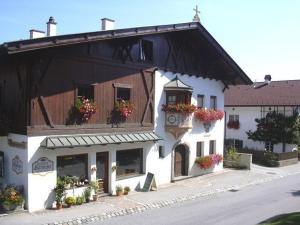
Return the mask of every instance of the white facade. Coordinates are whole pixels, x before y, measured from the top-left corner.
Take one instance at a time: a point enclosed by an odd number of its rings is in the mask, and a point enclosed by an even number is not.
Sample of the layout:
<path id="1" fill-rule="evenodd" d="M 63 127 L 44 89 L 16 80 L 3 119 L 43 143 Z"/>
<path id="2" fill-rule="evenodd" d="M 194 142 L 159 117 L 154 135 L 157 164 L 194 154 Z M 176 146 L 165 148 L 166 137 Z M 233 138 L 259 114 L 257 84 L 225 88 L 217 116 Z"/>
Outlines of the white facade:
<path id="1" fill-rule="evenodd" d="M 224 87 L 221 81 L 200 78 L 193 76 L 174 74 L 170 72 L 156 71 L 155 78 L 154 121 L 155 119 L 154 132 L 164 139 L 157 142 L 143 142 L 103 145 L 96 145 L 88 147 L 61 148 L 57 149 L 47 149 L 41 146 L 41 142 L 48 136 L 28 136 L 11 134 L 7 137 L 1 137 L 0 142 L 0 151 L 4 151 L 5 157 L 5 183 L 14 184 L 22 184 L 24 187 L 27 207 L 30 212 L 39 210 L 51 207 L 54 202 L 54 193 L 53 189 L 56 185 L 57 173 L 57 156 L 73 155 L 78 154 L 88 154 L 88 176 L 90 180 L 96 180 L 96 173 L 90 169 L 96 166 L 96 152 L 108 152 L 109 156 L 108 165 L 108 173 L 109 177 L 108 185 L 110 193 L 114 194 L 116 185 L 128 186 L 133 190 L 140 187 L 143 187 L 146 175 L 149 171 L 154 174 L 157 185 L 171 182 L 174 177 L 174 150 L 177 145 L 182 144 L 187 147 L 188 155 L 188 175 L 195 176 L 214 171 L 222 170 L 223 166 L 221 163 L 210 170 L 201 170 L 194 162 L 196 158 L 196 143 L 200 141 L 204 141 L 204 155 L 209 155 L 209 140 L 216 140 L 216 153 L 223 154 L 224 127 L 224 119 L 214 122 L 209 132 L 205 132 L 202 122 L 197 121 L 193 118 L 192 128 L 176 140 L 172 134 L 165 131 L 165 112 L 161 111 L 162 105 L 166 103 L 166 95 L 164 91 L 164 85 L 174 78 L 177 75 L 180 80 L 193 88 L 191 103 L 197 106 L 197 95 L 204 95 L 205 106 L 209 109 L 210 100 L 210 96 L 217 96 L 217 109 L 224 110 L 224 95 L 222 91 Z M 132 178 L 116 180 L 116 171 L 113 169 L 116 165 L 116 150 L 143 148 L 143 173 Z M 45 157 L 51 162 L 53 162 L 53 171 L 34 173 L 33 169 L 33 164 L 43 157 Z M 22 164 L 22 170 L 19 174 L 12 170 L 12 161 L 16 156 L 20 159 L 19 163 Z M 25 144 L 26 148 L 14 147 L 7 140 L 9 139 L 15 143 L 21 143 Z M 164 152 L 164 157 L 159 158 L 159 146 L 163 146 Z M 74 191 L 75 196 L 81 194 L 82 188 Z M 71 189 L 68 193 L 73 194 Z"/>
<path id="2" fill-rule="evenodd" d="M 250 130 L 254 131 L 257 129 L 255 119 L 265 117 L 266 112 L 270 111 L 274 109 L 274 107 L 263 107 L 259 106 L 255 107 L 239 107 L 233 106 L 235 107 L 225 107 L 226 117 L 226 122 L 229 122 L 229 115 L 238 115 L 239 117 L 240 129 L 229 129 L 226 125 L 226 130 L 225 134 L 227 139 L 235 139 L 243 141 L 243 147 L 246 148 L 263 151 L 265 150 L 265 143 L 263 142 L 255 141 L 248 139 L 246 132 Z M 275 107 L 278 112 L 282 113 L 284 112 L 288 115 L 292 113 L 292 107 Z M 274 145 L 274 152 L 278 153 L 282 152 L 282 143 Z M 290 144 L 286 144 L 286 152 L 290 152 L 297 147 L 296 145 Z"/>

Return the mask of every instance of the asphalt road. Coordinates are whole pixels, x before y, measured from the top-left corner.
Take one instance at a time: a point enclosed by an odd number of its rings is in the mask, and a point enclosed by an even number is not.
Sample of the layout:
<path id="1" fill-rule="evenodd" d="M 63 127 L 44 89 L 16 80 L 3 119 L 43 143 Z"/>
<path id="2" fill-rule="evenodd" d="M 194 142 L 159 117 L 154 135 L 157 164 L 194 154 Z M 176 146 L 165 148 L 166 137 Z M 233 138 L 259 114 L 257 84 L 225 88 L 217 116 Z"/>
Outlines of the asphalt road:
<path id="1" fill-rule="evenodd" d="M 300 175 L 294 175 L 261 184 L 244 188 L 240 190 L 232 190 L 228 192 L 216 194 L 208 197 L 205 197 L 164 208 L 150 210 L 140 213 L 113 218 L 103 221 L 90 224 L 120 225 L 119 224 L 129 225 L 133 224 L 140 225 L 214 225 L 254 225 L 268 218 L 285 213 L 300 211 Z"/>

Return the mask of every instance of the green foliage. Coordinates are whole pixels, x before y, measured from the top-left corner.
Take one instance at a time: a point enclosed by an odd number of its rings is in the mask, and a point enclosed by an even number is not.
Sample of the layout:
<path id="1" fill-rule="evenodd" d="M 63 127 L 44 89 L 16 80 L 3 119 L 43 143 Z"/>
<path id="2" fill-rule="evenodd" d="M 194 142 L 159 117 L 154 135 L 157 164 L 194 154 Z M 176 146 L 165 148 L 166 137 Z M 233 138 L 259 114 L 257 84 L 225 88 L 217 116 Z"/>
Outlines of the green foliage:
<path id="1" fill-rule="evenodd" d="M 62 179 L 59 177 L 57 179 L 57 183 L 55 189 L 54 187 L 55 195 L 55 199 L 57 203 L 62 203 L 62 198 L 63 198 L 65 194 L 65 190 L 66 190 L 65 188 L 66 182 Z"/>
<path id="2" fill-rule="evenodd" d="M 97 182 L 95 181 L 91 181 L 90 183 L 90 187 L 94 190 L 95 194 L 98 192 L 99 188 L 99 186 Z"/>
<path id="3" fill-rule="evenodd" d="M 24 200 L 24 199 L 21 192 L 15 187 L 13 186 L 8 186 L 2 191 L 4 192 L 0 192 L 0 201 L 2 205 L 11 206 L 18 206 L 22 204 Z"/>
<path id="4" fill-rule="evenodd" d="M 116 188 L 116 192 L 123 192 L 123 187 L 121 185 L 117 185 Z"/>
<path id="5" fill-rule="evenodd" d="M 76 203 L 76 201 L 75 197 L 70 196 L 66 198 L 65 199 L 65 203 L 69 206 L 77 204 Z"/>
<path id="6" fill-rule="evenodd" d="M 255 132 L 250 130 L 247 132 L 248 138 L 254 141 L 269 142 L 273 144 L 283 143 L 296 144 L 300 142 L 300 124 L 299 117 L 297 113 L 291 116 L 285 116 L 280 113 L 276 113 L 275 111 L 267 114 L 266 118 L 256 119 L 255 120 L 257 128 Z"/>
<path id="7" fill-rule="evenodd" d="M 239 156 L 237 153 L 236 148 L 232 147 L 231 147 L 227 149 L 226 156 L 226 160 L 230 160 L 234 161 L 238 160 Z"/>
<path id="8" fill-rule="evenodd" d="M 91 187 L 89 186 L 85 189 L 84 194 L 85 199 L 89 199 L 91 196 Z"/>
<path id="9" fill-rule="evenodd" d="M 124 192 L 128 192 L 127 193 L 131 191 L 130 187 L 129 186 L 125 186 L 124 188 Z"/>
<path id="10" fill-rule="evenodd" d="M 76 205 L 80 205 L 83 204 L 84 200 L 84 196 L 77 196 L 76 199 Z"/>
<path id="11" fill-rule="evenodd" d="M 295 212 L 295 213 L 284 214 L 273 217 L 264 221 L 258 224 L 261 225 L 299 225 L 300 223 L 300 214 L 299 212 Z"/>

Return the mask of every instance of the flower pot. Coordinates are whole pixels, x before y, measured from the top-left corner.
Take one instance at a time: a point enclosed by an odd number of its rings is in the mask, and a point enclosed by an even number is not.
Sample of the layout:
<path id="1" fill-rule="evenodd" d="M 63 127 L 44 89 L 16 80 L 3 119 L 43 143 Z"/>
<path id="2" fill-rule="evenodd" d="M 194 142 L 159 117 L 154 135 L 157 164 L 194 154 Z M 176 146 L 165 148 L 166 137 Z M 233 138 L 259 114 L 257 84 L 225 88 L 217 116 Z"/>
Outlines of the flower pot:
<path id="1" fill-rule="evenodd" d="M 98 197 L 97 195 L 93 195 L 93 201 L 97 201 Z"/>
<path id="2" fill-rule="evenodd" d="M 124 193 L 124 195 L 128 195 L 128 192 L 124 191 L 123 195 Z"/>
<path id="3" fill-rule="evenodd" d="M 58 210 L 62 208 L 62 203 L 56 203 L 56 209 Z"/>
<path id="4" fill-rule="evenodd" d="M 121 191 L 117 191 L 116 194 L 118 196 L 122 196 L 123 194 L 123 192 Z"/>

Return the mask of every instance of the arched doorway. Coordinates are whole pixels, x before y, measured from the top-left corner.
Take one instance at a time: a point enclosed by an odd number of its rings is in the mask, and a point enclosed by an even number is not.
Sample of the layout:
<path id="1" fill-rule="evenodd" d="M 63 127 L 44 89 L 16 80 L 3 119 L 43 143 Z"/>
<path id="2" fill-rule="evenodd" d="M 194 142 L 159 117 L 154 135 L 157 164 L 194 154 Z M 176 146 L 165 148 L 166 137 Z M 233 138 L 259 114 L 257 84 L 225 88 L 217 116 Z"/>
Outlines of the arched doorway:
<path id="1" fill-rule="evenodd" d="M 187 176 L 188 174 L 188 165 L 189 153 L 185 145 L 179 144 L 181 145 L 176 146 L 175 150 L 174 151 L 174 175 L 175 177 L 182 176 Z"/>

